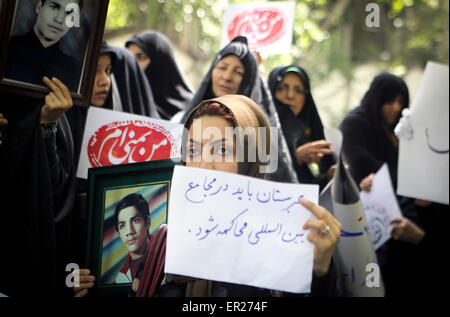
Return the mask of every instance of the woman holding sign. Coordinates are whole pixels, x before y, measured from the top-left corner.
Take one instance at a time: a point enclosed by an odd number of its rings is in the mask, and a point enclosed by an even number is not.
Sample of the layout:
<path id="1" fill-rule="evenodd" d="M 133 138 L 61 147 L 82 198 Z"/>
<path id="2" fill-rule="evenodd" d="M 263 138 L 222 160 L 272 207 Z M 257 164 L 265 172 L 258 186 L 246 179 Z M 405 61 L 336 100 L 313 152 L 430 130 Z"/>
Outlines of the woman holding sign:
<path id="1" fill-rule="evenodd" d="M 238 95 L 229 95 L 203 102 L 188 114 L 185 126 L 183 159 L 188 167 L 196 167 L 262 178 L 266 175 L 260 169 L 266 165 L 257 153 L 255 162 L 246 158 L 240 163 L 237 158 L 240 150 L 247 151 L 251 149 L 258 153 L 261 148 L 265 148 L 268 156 L 270 151 L 270 129 L 265 115 L 256 103 L 244 96 Z M 340 233 L 341 225 L 327 210 L 308 201 L 304 200 L 300 203 L 318 219 L 310 219 L 303 226 L 303 230 L 312 229 L 308 236 L 308 240 L 315 245 L 314 252 L 313 277 L 311 290 L 313 296 L 334 296 L 338 294 L 336 285 L 337 281 L 336 269 L 332 257 Z M 161 289 L 161 296 L 271 296 L 271 291 L 250 286 L 203 280 L 187 277 L 168 275 L 165 283 Z M 241 128 L 245 131 L 254 131 L 243 139 L 236 135 L 231 137 L 225 132 L 227 128 Z M 200 133 L 196 134 L 194 127 L 199 123 L 202 132 L 209 128 L 213 128 L 220 131 L 222 135 L 210 135 L 206 138 Z M 265 137 L 260 135 L 262 129 L 265 133 Z"/>
<path id="2" fill-rule="evenodd" d="M 400 119 L 402 110 L 409 106 L 409 93 L 405 82 L 397 76 L 387 73 L 382 73 L 375 77 L 362 100 L 361 105 L 350 112 L 344 119 L 340 127 L 343 133 L 343 153 L 350 166 L 350 172 L 361 189 L 370 192 L 373 178 L 382 165 L 387 163 L 394 190 L 397 188 L 397 173 L 399 140 L 393 131 Z M 439 226 L 448 223 L 442 219 L 448 219 L 448 211 L 438 205 L 423 201 L 397 196 L 398 201 L 404 217 L 392 220 L 393 228 L 391 234 L 393 238 L 377 250 L 377 256 L 381 267 L 386 288 L 386 296 L 404 296 L 408 294 L 416 294 L 424 289 L 431 279 L 425 278 L 426 271 L 425 267 L 432 263 L 432 258 L 441 251 L 431 252 L 430 246 L 438 244 L 445 240 L 438 237 L 440 233 Z M 437 242 L 429 243 L 433 240 Z"/>

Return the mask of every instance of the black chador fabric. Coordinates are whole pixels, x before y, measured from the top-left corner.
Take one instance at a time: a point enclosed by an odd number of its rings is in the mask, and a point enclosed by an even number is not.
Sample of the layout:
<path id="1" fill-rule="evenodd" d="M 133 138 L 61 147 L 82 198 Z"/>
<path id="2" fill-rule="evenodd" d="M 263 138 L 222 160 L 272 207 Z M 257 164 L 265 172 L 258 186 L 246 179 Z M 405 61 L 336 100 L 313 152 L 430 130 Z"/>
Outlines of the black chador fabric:
<path id="1" fill-rule="evenodd" d="M 217 54 L 209 70 L 205 76 L 199 88 L 187 107 L 181 122 L 184 122 L 190 111 L 198 105 L 201 101 L 211 99 L 217 97 L 213 94 L 212 87 L 212 72 L 218 62 L 223 58 L 231 54 L 239 58 L 245 69 L 243 78 L 239 88 L 238 94 L 244 95 L 250 98 L 260 106 L 267 116 L 270 126 L 277 128 L 278 134 L 278 140 L 274 139 L 271 140 L 273 151 L 277 150 L 278 158 L 278 166 L 275 172 L 266 174 L 265 179 L 283 182 L 299 183 L 292 165 L 292 161 L 288 151 L 288 147 L 283 133 L 278 115 L 271 95 L 266 84 L 259 71 L 256 58 L 248 47 L 246 37 L 239 36 L 234 39 Z"/>
<path id="2" fill-rule="evenodd" d="M 110 54 L 113 68 L 112 69 L 112 76 L 111 89 L 103 108 L 112 110 L 116 108 L 114 102 L 120 103 L 121 111 L 134 114 L 146 116 L 159 119 L 160 117 L 157 110 L 149 84 L 136 59 L 127 49 L 123 48 L 110 46 L 103 41 L 101 48 L 100 55 Z M 67 116 L 74 140 L 74 150 L 75 166 L 78 166 L 79 159 L 87 116 L 88 107 L 73 107 L 67 112 Z M 113 95 L 118 96 L 118 100 L 114 100 Z"/>
<path id="3" fill-rule="evenodd" d="M 107 54 L 111 54 L 113 61 L 112 73 L 118 86 L 111 89 L 117 89 L 120 97 L 123 112 L 131 113 L 156 118 L 160 118 L 157 110 L 157 106 L 150 85 L 146 76 L 140 67 L 135 57 L 130 51 L 125 48 L 110 46 L 104 43 L 103 44 L 101 50 L 101 55 Z M 105 107 L 112 109 L 112 96 L 106 102 Z"/>
<path id="4" fill-rule="evenodd" d="M 393 132 L 397 122 L 390 127 L 383 123 L 381 111 L 383 105 L 394 100 L 400 94 L 404 107 L 408 107 L 409 103 L 408 89 L 404 81 L 400 78 L 388 73 L 382 73 L 374 78 L 369 89 L 361 101 L 361 105 L 350 112 L 344 119 L 340 127 L 343 133 L 343 149 L 344 155 L 350 166 L 350 171 L 358 184 L 364 178 L 371 173 L 376 173 L 383 164 L 387 163 L 395 193 L 397 188 L 398 141 Z M 429 277 L 429 273 L 439 265 L 437 255 L 441 253 L 445 246 L 447 232 L 446 225 L 449 221 L 448 206 L 434 203 L 426 207 L 419 207 L 414 203 L 415 199 L 397 196 L 398 201 L 403 215 L 417 224 L 425 231 L 425 235 L 418 246 L 408 243 L 391 239 L 377 250 L 377 255 L 385 285 L 387 297 L 416 295 L 426 289 L 431 294 L 435 294 L 445 277 L 437 279 Z M 427 168 L 426 161 L 423 168 Z"/>
<path id="5" fill-rule="evenodd" d="M 0 251 L 5 257 L 0 263 L 0 291 L 10 296 L 35 296 L 64 293 L 56 290 L 65 289 L 65 265 L 71 262 L 68 256 L 68 246 L 70 237 L 68 233 L 73 207 L 75 188 L 75 176 L 72 164 L 72 152 L 73 148 L 70 132 L 64 116 L 58 121 L 58 131 L 54 140 L 44 140 L 40 128 L 39 119 L 42 102 L 14 96 L 1 95 L 2 103 L 0 110 L 9 121 L 8 127 L 3 142 L 0 146 L 0 212 L 3 226 L 0 235 L 3 242 L 0 246 Z"/>
<path id="6" fill-rule="evenodd" d="M 156 31 L 150 30 L 138 34 L 134 36 L 126 42 L 127 48 L 130 44 L 134 44 L 141 48 L 150 58 L 151 62 L 145 71 L 151 87 L 155 101 L 158 106 L 158 112 L 162 118 L 168 120 L 178 112 L 183 110 L 193 95 L 192 90 L 179 68 L 176 62 L 172 45 L 166 36 Z"/>
<path id="7" fill-rule="evenodd" d="M 282 124 L 282 129 L 284 133 L 298 178 L 301 183 L 314 183 L 319 184 L 323 187 L 327 182 L 327 171 L 335 162 L 331 155 L 325 155 L 321 160 L 319 166 L 321 174 L 317 177 L 312 174 L 307 164 L 298 164 L 296 158 L 296 149 L 303 144 L 314 141 L 325 139 L 323 130 L 324 128 L 311 93 L 310 82 L 307 73 L 301 68 L 292 64 L 291 66 L 281 66 L 276 68 L 270 73 L 268 82 L 269 88 L 274 99 L 275 106 Z M 305 103 L 301 112 L 296 117 L 288 105 L 284 104 L 275 98 L 276 87 L 281 82 L 284 75 L 289 71 L 293 71 L 300 76 L 306 91 Z"/>
<path id="8" fill-rule="evenodd" d="M 396 98 L 398 94 L 402 94 L 403 104 L 407 107 L 409 103 L 409 95 L 407 86 L 402 79 L 388 73 L 382 73 L 373 80 L 369 89 L 363 98 L 360 106 L 352 110 L 344 119 L 340 126 L 343 136 L 343 142 L 342 149 L 346 160 L 349 164 L 351 173 L 358 185 L 364 177 L 372 173 L 376 173 L 383 164 L 387 162 L 389 169 L 394 188 L 396 188 L 397 180 L 398 142 L 393 132 L 397 122 L 390 126 L 384 125 L 381 115 L 381 109 L 384 104 L 392 101 Z"/>
<path id="9" fill-rule="evenodd" d="M 68 55 L 61 50 L 58 42 L 47 48 L 43 47 L 33 30 L 22 36 L 12 36 L 9 48 L 6 73 L 5 78 L 21 81 L 42 86 L 44 86 L 42 79 L 45 75 L 50 78 L 55 77 L 62 81 L 68 87 L 70 91 L 78 91 L 78 83 L 81 73 L 82 63 L 73 57 Z"/>

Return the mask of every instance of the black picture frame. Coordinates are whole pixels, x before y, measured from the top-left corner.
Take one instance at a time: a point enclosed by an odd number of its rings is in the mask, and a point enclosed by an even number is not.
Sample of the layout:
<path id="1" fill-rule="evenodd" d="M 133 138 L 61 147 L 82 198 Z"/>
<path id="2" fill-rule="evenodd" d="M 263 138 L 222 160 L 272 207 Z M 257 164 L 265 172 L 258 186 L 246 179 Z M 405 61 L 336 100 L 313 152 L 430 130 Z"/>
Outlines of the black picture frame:
<path id="1" fill-rule="evenodd" d="M 45 54 L 38 54 L 32 49 L 23 49 L 39 41 L 34 35 L 33 28 L 37 20 L 35 7 L 40 0 L 0 0 L 0 44 L 2 48 L 0 52 L 0 91 L 5 93 L 42 99 L 48 94 L 49 90 L 43 82 L 39 83 L 42 74 L 38 67 L 28 67 L 22 66 L 39 64 L 44 72 L 51 68 L 57 73 L 64 77 L 63 81 L 69 88 L 75 105 L 88 106 L 91 98 L 95 76 L 105 24 L 109 0 L 83 0 L 83 6 L 80 10 L 79 19 L 79 27 L 75 26 L 62 36 L 58 42 L 50 47 L 51 52 L 44 49 Z M 37 63 L 41 58 L 47 62 Z M 23 58 L 28 53 L 32 58 Z M 55 49 L 59 50 L 55 56 Z M 19 61 L 27 61 L 23 63 Z"/>
<path id="2" fill-rule="evenodd" d="M 131 282 L 127 282 L 115 283 L 116 279 L 119 279 L 119 273 L 123 268 L 128 255 L 128 251 L 122 242 L 116 229 L 114 219 L 114 211 L 118 202 L 130 193 L 139 193 L 148 201 L 150 209 L 151 225 L 149 233 L 153 234 L 162 223 L 167 223 L 167 213 L 169 206 L 169 196 L 174 166 L 179 164 L 170 159 L 146 162 L 94 168 L 90 168 L 88 172 L 88 218 L 86 244 L 86 266 L 96 278 L 93 289 L 89 291 L 94 295 L 103 296 L 125 295 L 130 292 Z"/>

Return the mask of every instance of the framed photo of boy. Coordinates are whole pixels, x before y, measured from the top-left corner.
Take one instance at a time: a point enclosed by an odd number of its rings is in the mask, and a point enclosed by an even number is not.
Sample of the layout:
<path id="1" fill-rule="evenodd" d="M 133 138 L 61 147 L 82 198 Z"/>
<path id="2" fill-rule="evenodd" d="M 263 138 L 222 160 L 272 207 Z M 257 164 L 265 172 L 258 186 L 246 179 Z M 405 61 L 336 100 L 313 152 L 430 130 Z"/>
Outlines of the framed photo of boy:
<path id="1" fill-rule="evenodd" d="M 49 91 L 43 80 L 44 75 L 50 78 L 55 77 L 62 81 L 68 88 L 76 105 L 88 105 L 93 87 L 101 42 L 103 37 L 104 28 L 109 0 L 1 0 L 1 14 L 0 41 L 2 48 L 0 55 L 0 90 L 4 92 L 38 98 L 43 98 Z"/>
<path id="2" fill-rule="evenodd" d="M 162 276 L 163 265 L 158 265 L 158 261 L 165 254 L 165 234 L 161 234 L 161 229 L 167 222 L 167 214 L 172 175 L 175 164 L 171 159 L 148 162 L 95 168 L 90 168 L 88 174 L 89 189 L 88 194 L 88 221 L 86 245 L 86 266 L 96 278 L 95 285 L 92 291 L 98 295 L 113 295 L 137 293 L 140 285 L 159 284 Z M 164 245 L 164 251 L 160 250 Z"/>

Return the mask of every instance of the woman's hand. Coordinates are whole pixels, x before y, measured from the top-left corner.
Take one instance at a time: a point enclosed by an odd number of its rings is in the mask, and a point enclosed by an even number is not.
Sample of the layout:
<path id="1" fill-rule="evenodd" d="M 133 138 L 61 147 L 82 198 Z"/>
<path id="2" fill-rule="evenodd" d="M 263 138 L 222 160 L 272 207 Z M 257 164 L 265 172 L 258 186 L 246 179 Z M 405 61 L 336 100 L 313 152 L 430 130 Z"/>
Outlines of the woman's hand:
<path id="1" fill-rule="evenodd" d="M 414 223 L 407 218 L 403 217 L 401 218 L 397 218 L 392 220 L 390 224 L 395 224 L 391 232 L 392 237 L 396 240 L 400 240 L 406 242 L 412 243 L 418 245 L 425 235 L 424 231 Z"/>
<path id="2" fill-rule="evenodd" d="M 325 155 L 330 154 L 334 154 L 335 152 L 327 147 L 331 146 L 333 143 L 323 140 L 316 141 L 310 142 L 301 146 L 296 149 L 296 157 L 298 164 L 303 164 L 303 163 L 307 164 L 315 162 L 319 162 L 321 158 Z"/>
<path id="3" fill-rule="evenodd" d="M 307 237 L 310 242 L 314 244 L 314 259 L 313 270 L 316 276 L 322 276 L 328 273 L 334 251 L 341 233 L 341 224 L 331 214 L 331 213 L 324 208 L 302 198 L 299 202 L 312 213 L 318 219 L 309 219 L 303 227 L 304 230 L 311 229 L 316 229 L 311 231 Z"/>
<path id="4" fill-rule="evenodd" d="M 73 106 L 72 98 L 69 90 L 61 81 L 56 78 L 52 78 L 52 80 L 46 77 L 43 78 L 44 83 L 48 86 L 51 91 L 45 98 L 45 105 L 42 107 L 40 115 L 40 123 L 43 124 L 52 123 L 56 123 L 61 116 L 68 110 Z"/>
<path id="5" fill-rule="evenodd" d="M 367 192 L 370 192 L 372 185 L 373 179 L 375 175 L 374 173 L 371 173 L 360 182 L 360 186 L 361 190 L 363 190 Z"/>
<path id="6" fill-rule="evenodd" d="M 82 269 L 78 270 L 73 270 L 72 275 L 76 276 L 76 274 L 79 274 L 79 286 L 77 287 L 73 287 L 74 297 L 83 297 L 87 295 L 88 294 L 88 290 L 94 286 L 95 276 L 91 275 L 90 274 L 90 270 L 86 269 Z"/>
<path id="7" fill-rule="evenodd" d="M 5 133 L 7 125 L 8 125 L 8 122 L 6 118 L 4 117 L 2 113 L 0 113 L 0 139 L 2 138 L 4 133 Z"/>

